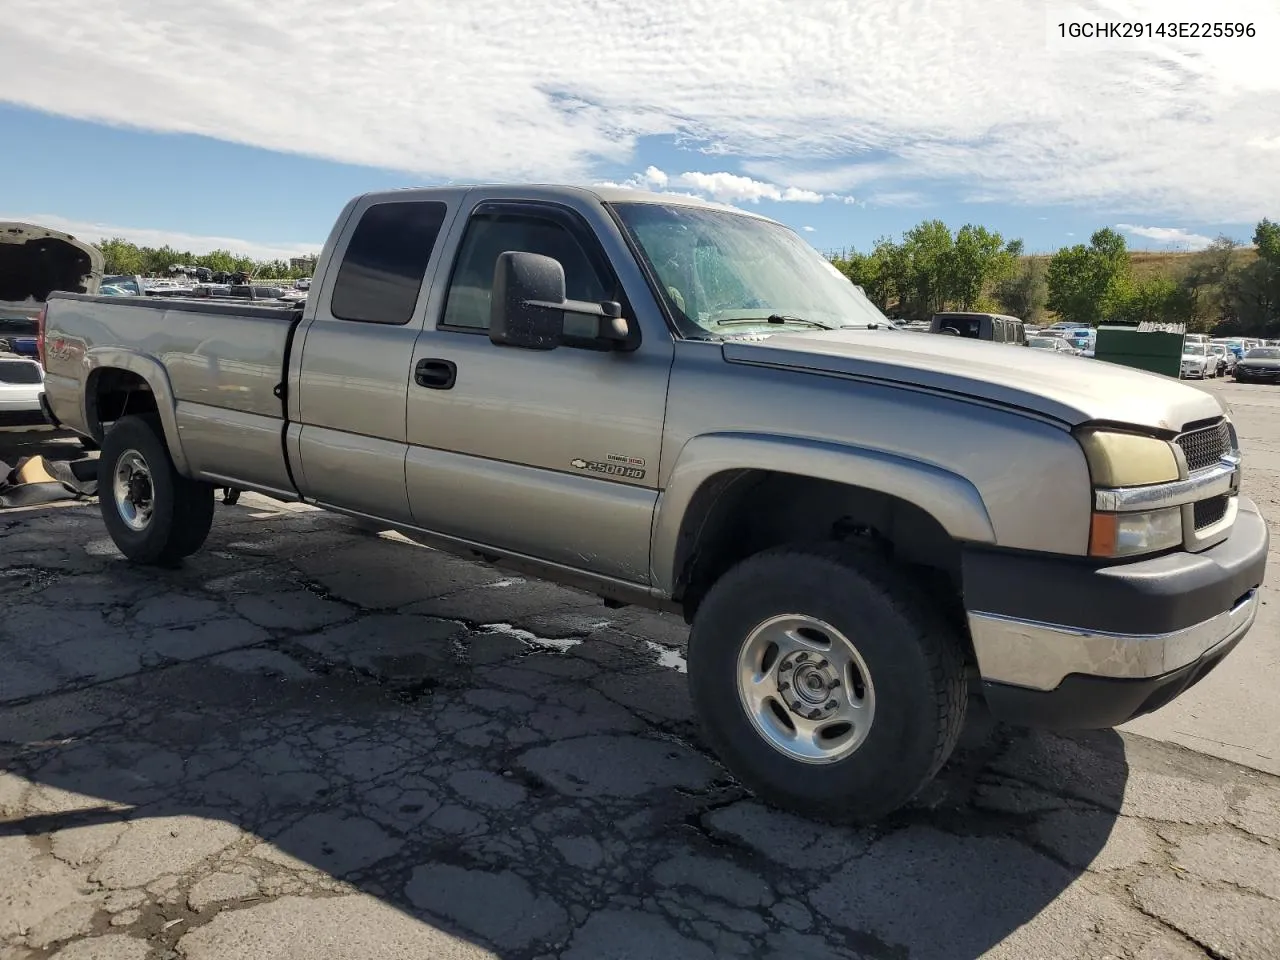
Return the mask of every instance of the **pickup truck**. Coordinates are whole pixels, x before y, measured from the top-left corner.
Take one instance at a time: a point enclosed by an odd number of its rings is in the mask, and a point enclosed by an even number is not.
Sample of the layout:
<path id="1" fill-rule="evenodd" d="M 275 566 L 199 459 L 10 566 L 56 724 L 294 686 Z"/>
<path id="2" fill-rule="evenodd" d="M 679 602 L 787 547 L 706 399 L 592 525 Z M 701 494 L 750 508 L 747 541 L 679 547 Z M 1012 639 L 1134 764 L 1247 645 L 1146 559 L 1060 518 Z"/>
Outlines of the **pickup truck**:
<path id="1" fill-rule="evenodd" d="M 689 622 L 688 683 L 706 743 L 741 782 L 774 805 L 826 821 L 871 822 L 908 802 L 935 776 L 953 749 L 973 696 L 1007 723 L 1056 728 L 1108 728 L 1160 707 L 1208 674 L 1255 622 L 1270 535 L 1256 507 L 1239 492 L 1240 450 L 1232 420 L 1216 397 L 1167 377 L 979 341 L 904 333 L 794 231 L 762 216 L 706 202 L 621 189 L 503 185 L 400 190 L 362 195 L 346 204 L 324 245 L 307 302 L 293 305 L 53 294 L 41 321 L 47 404 L 57 422 L 101 443 L 98 491 L 104 525 L 123 556 L 138 564 L 172 564 L 200 549 L 212 525 L 216 489 L 228 487 L 318 506 L 403 531 L 420 542 L 593 592 L 608 602 L 677 611 Z"/>

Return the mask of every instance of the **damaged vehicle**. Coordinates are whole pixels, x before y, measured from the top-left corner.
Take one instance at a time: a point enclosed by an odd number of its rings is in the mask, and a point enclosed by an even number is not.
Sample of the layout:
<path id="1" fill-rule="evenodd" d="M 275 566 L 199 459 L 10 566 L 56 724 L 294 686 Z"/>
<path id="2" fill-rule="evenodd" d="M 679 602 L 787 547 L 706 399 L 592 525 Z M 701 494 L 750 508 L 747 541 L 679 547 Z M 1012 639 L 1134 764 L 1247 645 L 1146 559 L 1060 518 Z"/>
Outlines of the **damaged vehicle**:
<path id="1" fill-rule="evenodd" d="M 953 752 L 973 694 L 1007 723 L 1053 728 L 1108 728 L 1162 707 L 1215 669 L 1253 626 L 1270 538 L 1261 513 L 1240 490 L 1241 453 L 1233 420 L 1215 396 L 1159 375 L 1027 349 L 1012 363 L 1006 345 L 956 336 L 903 336 L 854 285 L 793 230 L 757 214 L 687 198 L 615 188 L 500 185 L 386 191 L 354 198 L 338 215 L 303 304 L 51 295 L 39 340 L 52 416 L 102 445 L 97 486 L 103 522 L 118 550 L 134 564 L 171 564 L 199 550 L 209 534 L 220 486 L 311 504 L 401 530 L 419 542 L 593 592 L 611 605 L 636 604 L 678 612 L 691 624 L 687 661 L 692 701 L 709 746 L 741 782 L 775 805 L 824 820 L 874 821 L 913 799 Z"/>
<path id="2" fill-rule="evenodd" d="M 90 294 L 99 293 L 105 258 L 99 249 L 64 232 L 34 224 L 0 220 L 0 350 L 32 358 L 36 357 L 37 316 L 51 293 L 57 291 Z"/>

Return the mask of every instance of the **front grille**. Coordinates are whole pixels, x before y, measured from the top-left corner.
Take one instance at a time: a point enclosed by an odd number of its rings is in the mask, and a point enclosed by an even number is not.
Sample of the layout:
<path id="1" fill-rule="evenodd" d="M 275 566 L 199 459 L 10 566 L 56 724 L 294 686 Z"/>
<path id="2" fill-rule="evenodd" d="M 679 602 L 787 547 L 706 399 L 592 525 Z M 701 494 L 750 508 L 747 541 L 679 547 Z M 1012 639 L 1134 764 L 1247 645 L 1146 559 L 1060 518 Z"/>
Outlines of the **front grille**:
<path id="1" fill-rule="evenodd" d="M 1193 507 L 1194 517 L 1194 526 L 1197 531 L 1207 528 L 1221 521 L 1228 511 L 1229 495 L 1222 495 L 1196 502 Z"/>
<path id="2" fill-rule="evenodd" d="M 1213 466 L 1231 451 L 1231 441 L 1230 428 L 1225 420 L 1220 420 L 1216 424 L 1186 432 L 1176 438 L 1176 442 L 1183 452 L 1190 472 Z"/>

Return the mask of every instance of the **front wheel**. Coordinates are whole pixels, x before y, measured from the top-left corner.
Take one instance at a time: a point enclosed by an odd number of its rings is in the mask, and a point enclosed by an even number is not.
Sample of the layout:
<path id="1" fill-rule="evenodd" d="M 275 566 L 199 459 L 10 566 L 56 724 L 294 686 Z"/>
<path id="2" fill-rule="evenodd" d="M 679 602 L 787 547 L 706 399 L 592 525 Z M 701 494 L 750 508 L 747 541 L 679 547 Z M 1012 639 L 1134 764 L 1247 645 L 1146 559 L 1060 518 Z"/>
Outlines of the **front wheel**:
<path id="1" fill-rule="evenodd" d="M 157 417 L 130 415 L 115 422 L 105 435 L 98 461 L 98 498 L 103 521 L 115 545 L 128 560 L 141 564 L 169 565 L 195 552 L 203 544 L 211 528 L 214 509 L 214 486 L 179 475 L 169 454 Z"/>
<path id="2" fill-rule="evenodd" d="M 764 800 L 809 817 L 835 822 L 871 822 L 910 802 L 933 778 L 951 754 L 962 728 L 968 699 L 962 641 L 929 601 L 884 561 L 855 548 L 832 544 L 769 550 L 743 561 L 713 585 L 695 616 L 689 642 L 688 666 L 692 698 L 708 743 L 735 776 Z"/>

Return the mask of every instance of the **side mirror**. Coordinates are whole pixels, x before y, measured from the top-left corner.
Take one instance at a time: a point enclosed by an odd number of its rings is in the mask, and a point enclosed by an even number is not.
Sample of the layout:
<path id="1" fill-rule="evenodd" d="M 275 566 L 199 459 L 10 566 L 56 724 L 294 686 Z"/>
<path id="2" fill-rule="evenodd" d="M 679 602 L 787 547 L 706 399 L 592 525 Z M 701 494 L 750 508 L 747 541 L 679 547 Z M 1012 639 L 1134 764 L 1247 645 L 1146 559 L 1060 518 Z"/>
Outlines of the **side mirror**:
<path id="1" fill-rule="evenodd" d="M 599 303 L 567 300 L 563 267 L 559 261 L 547 256 L 521 251 L 505 251 L 497 258 L 492 288 L 489 338 L 495 344 L 541 350 L 549 350 L 559 346 L 564 336 L 564 318 L 566 313 L 599 317 L 599 338 L 627 342 L 630 332 L 628 321 L 622 317 L 620 304 L 610 301 Z"/>

